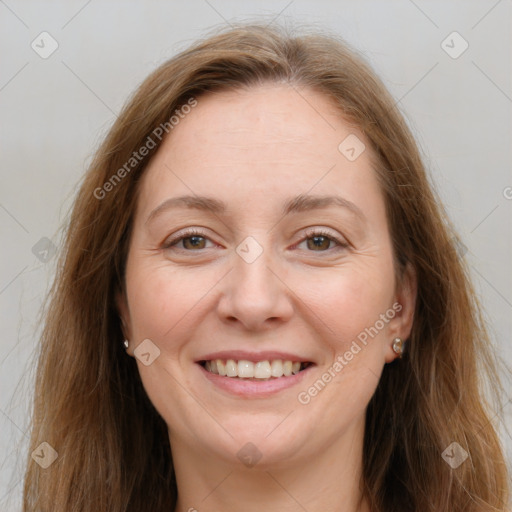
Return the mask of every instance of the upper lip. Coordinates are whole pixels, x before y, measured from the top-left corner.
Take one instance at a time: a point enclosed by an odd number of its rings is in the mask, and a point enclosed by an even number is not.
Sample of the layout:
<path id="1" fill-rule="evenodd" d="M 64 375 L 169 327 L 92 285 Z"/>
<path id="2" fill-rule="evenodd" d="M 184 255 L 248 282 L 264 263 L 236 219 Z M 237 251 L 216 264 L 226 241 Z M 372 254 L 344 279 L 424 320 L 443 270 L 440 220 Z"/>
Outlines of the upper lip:
<path id="1" fill-rule="evenodd" d="M 269 360 L 280 360 L 296 362 L 312 362 L 312 360 L 298 355 L 279 351 L 261 351 L 257 352 L 255 351 L 233 350 L 226 350 L 207 354 L 206 354 L 195 361 L 197 363 L 204 361 L 217 360 L 215 359 L 226 360 L 230 359 L 237 361 L 244 360 L 254 362 Z"/>

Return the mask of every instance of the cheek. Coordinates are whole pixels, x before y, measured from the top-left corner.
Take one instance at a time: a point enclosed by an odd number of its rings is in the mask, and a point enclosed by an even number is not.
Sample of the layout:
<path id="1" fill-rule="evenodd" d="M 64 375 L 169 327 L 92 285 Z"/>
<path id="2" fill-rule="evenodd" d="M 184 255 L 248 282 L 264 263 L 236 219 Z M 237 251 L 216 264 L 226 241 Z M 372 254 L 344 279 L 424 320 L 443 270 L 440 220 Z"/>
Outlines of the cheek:
<path id="1" fill-rule="evenodd" d="M 300 404 L 305 405 L 308 415 L 322 417 L 328 431 L 333 435 L 339 433 L 340 425 L 346 424 L 363 413 L 376 388 L 385 362 L 381 345 L 388 342 L 387 329 L 388 323 L 395 315 L 392 305 L 394 290 L 394 274 L 385 266 L 368 264 L 355 267 L 339 269 L 323 279 L 315 279 L 315 292 L 307 294 L 307 285 L 312 286 L 314 282 L 304 283 L 303 294 L 310 297 L 308 305 L 314 315 L 309 314 L 309 318 L 319 318 L 322 331 L 317 333 L 317 338 L 330 353 L 330 359 L 324 360 L 322 373 L 315 382 L 311 382 L 311 387 L 302 389 L 301 394 L 297 397 Z"/>
<path id="2" fill-rule="evenodd" d="M 364 264 L 360 262 L 337 268 L 330 269 L 323 275 L 317 274 L 313 277 L 305 274 L 301 280 L 299 295 L 319 320 L 319 326 L 331 341 L 332 348 L 336 350 L 344 350 L 359 334 L 375 324 L 391 307 L 394 291 L 394 276 L 391 262 L 373 260 Z"/>
<path id="3" fill-rule="evenodd" d="M 146 338 L 161 340 L 175 331 L 181 330 L 188 318 L 197 315 L 201 308 L 201 300 L 212 286 L 211 279 L 203 272 L 198 269 L 172 269 L 164 264 L 152 266 L 134 261 L 132 267 L 127 270 L 127 288 L 133 332 L 137 338 Z"/>

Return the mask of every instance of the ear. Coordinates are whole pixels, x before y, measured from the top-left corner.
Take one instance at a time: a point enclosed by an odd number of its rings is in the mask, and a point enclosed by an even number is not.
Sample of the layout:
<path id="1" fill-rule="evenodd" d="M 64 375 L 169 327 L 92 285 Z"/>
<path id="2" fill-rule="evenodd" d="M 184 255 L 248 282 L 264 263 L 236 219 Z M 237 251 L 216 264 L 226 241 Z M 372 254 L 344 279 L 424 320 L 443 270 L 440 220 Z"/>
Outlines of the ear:
<path id="1" fill-rule="evenodd" d="M 115 295 L 115 300 L 117 308 L 121 322 L 123 335 L 126 340 L 132 341 L 132 336 L 131 323 L 128 305 L 124 291 L 118 290 Z M 130 346 L 127 351 L 129 351 L 133 348 Z"/>
<path id="2" fill-rule="evenodd" d="M 397 284 L 395 294 L 395 300 L 393 308 L 396 312 L 395 316 L 389 323 L 388 329 L 389 343 L 386 344 L 386 352 L 385 357 L 387 363 L 392 361 L 399 356 L 392 350 L 392 342 L 396 337 L 400 337 L 404 342 L 408 339 L 411 333 L 413 324 L 417 293 L 417 278 L 415 270 L 411 264 L 407 263 L 404 271 Z"/>

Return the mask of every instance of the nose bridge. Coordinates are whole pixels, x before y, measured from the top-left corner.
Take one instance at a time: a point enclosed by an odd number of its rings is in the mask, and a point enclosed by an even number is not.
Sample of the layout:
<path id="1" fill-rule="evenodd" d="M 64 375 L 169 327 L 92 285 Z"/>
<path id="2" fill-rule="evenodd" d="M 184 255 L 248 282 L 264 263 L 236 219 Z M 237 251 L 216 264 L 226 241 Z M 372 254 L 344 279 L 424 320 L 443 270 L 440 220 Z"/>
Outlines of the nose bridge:
<path id="1" fill-rule="evenodd" d="M 241 289 L 243 288 L 245 293 L 249 293 L 253 291 L 255 295 L 260 294 L 271 296 L 271 292 L 274 287 L 272 281 L 276 278 L 269 269 L 272 265 L 271 249 L 257 246 L 249 241 L 241 243 L 236 250 L 238 256 L 234 258 L 234 263 L 235 267 L 234 272 L 236 279 L 235 286 Z"/>
<path id="2" fill-rule="evenodd" d="M 226 318 L 235 318 L 248 327 L 255 328 L 264 324 L 266 320 L 279 318 L 283 320 L 289 318 L 292 312 L 292 307 L 286 286 L 275 274 L 279 264 L 274 256 L 275 252 L 262 240 L 263 236 L 259 237 L 262 243 L 252 236 L 248 236 L 236 248 L 236 252 L 233 256 L 233 270 L 226 282 L 222 299 L 219 305 L 219 313 Z M 264 239 L 268 242 L 268 236 Z"/>

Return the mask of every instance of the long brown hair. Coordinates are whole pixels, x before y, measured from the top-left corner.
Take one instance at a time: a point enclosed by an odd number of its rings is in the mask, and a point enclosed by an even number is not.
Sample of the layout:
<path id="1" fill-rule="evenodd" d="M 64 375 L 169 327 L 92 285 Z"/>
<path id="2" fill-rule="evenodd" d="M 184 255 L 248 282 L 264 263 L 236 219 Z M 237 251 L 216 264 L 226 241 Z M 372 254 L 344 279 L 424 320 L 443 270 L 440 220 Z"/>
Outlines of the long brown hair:
<path id="1" fill-rule="evenodd" d="M 408 263 L 415 270 L 418 286 L 414 325 L 403 359 L 386 365 L 376 391 L 367 409 L 363 459 L 363 492 L 374 511 L 506 511 L 508 496 L 507 469 L 492 418 L 491 406 L 482 392 L 482 383 L 491 383 L 489 396 L 500 399 L 496 365 L 466 267 L 457 252 L 454 233 L 427 176 L 416 143 L 394 101 L 364 59 L 340 38 L 312 33 L 292 34 L 281 28 L 249 23 L 215 33 L 164 63 L 144 81 L 122 111 L 97 152 L 74 203 L 45 317 L 36 380 L 30 452 L 46 441 L 59 453 L 53 464 L 44 470 L 29 456 L 24 487 L 24 512 L 120 511 L 151 512 L 174 509 L 177 492 L 166 424 L 149 401 L 142 385 L 135 360 L 125 354 L 115 295 L 122 285 L 139 180 L 160 142 L 153 132 L 189 101 L 210 91 L 251 86 L 268 81 L 317 90 L 335 101 L 343 118 L 359 127 L 370 141 L 375 168 L 385 199 L 398 277 Z M 455 441 L 468 453 L 468 460 L 453 469 L 441 454 Z M 126 166 L 133 152 L 146 145 L 151 135 L 155 143 L 144 159 Z"/>

